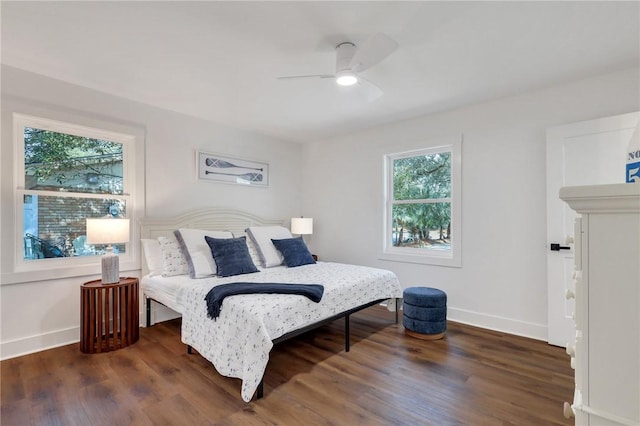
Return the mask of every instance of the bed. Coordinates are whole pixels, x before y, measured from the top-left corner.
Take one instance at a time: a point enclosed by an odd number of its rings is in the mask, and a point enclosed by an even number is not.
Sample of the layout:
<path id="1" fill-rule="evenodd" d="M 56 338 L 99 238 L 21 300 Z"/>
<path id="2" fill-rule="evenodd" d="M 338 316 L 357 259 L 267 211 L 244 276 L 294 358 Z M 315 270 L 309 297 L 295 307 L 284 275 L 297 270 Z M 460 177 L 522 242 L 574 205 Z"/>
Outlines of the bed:
<path id="1" fill-rule="evenodd" d="M 173 218 L 141 220 L 141 229 L 146 258 L 141 286 L 147 301 L 147 325 L 150 325 L 152 304 L 159 303 L 182 315 L 181 339 L 189 348 L 194 348 L 215 367 L 221 375 L 242 379 L 241 397 L 248 402 L 255 396 L 262 397 L 262 381 L 273 345 L 323 324 L 345 317 L 345 350 L 349 350 L 349 316 L 354 312 L 387 300 L 400 298 L 402 291 L 396 276 L 390 271 L 361 266 L 327 262 L 320 262 L 291 267 L 273 264 L 266 268 L 264 255 L 259 261 L 260 244 L 253 246 L 252 238 L 246 237 L 248 250 L 258 266 L 258 272 L 224 277 L 214 276 L 191 278 L 194 274 L 193 267 L 189 274 L 180 273 L 170 276 L 160 275 L 156 251 L 148 245 L 154 240 L 165 241 L 177 230 L 195 229 L 210 232 L 230 231 L 234 237 L 245 236 L 246 229 L 261 230 L 281 227 L 283 221 L 264 219 L 241 211 L 226 209 L 204 209 Z M 250 294 L 228 297 L 223 302 L 219 317 L 214 320 L 208 315 L 205 297 L 213 287 L 238 281 L 253 283 L 321 284 L 324 288 L 322 299 L 317 303 L 299 295 L 263 294 Z M 397 309 L 397 304 L 391 303 L 388 307 Z M 178 272 L 185 272 L 178 265 Z"/>

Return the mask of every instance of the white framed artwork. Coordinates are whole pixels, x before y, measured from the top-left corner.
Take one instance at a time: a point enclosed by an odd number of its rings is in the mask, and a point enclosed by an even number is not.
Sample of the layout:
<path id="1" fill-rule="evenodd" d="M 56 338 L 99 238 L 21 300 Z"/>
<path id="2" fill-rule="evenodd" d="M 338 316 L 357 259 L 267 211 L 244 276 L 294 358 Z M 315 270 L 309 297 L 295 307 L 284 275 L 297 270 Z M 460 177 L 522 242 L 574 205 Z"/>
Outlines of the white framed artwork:
<path id="1" fill-rule="evenodd" d="M 245 160 L 224 155 L 199 151 L 197 155 L 198 179 L 226 183 L 267 187 L 269 183 L 269 165 L 266 163 Z"/>

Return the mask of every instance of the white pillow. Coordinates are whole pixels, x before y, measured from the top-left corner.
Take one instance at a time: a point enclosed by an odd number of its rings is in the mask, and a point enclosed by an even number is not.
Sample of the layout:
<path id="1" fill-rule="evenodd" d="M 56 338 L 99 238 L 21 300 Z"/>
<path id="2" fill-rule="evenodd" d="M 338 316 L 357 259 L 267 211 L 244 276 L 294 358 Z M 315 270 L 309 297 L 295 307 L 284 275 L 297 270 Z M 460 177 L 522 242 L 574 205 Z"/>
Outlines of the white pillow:
<path id="1" fill-rule="evenodd" d="M 267 268 L 280 265 L 283 263 L 283 258 L 280 252 L 275 247 L 271 241 L 271 239 L 279 239 L 292 238 L 290 231 L 288 229 L 281 226 L 257 226 L 247 228 L 246 232 L 251 238 L 257 247 L 260 257 L 262 265 Z"/>
<path id="2" fill-rule="evenodd" d="M 256 246 L 252 239 L 251 239 L 248 235 L 244 234 L 239 236 L 245 236 L 245 239 L 250 256 L 252 261 L 256 267 L 261 267 L 263 263 L 261 259 L 260 255 Z"/>
<path id="3" fill-rule="evenodd" d="M 163 270 L 163 261 L 161 249 L 158 240 L 152 239 L 141 239 L 146 265 L 149 272 L 149 275 L 153 276 L 157 275 L 161 275 Z"/>
<path id="4" fill-rule="evenodd" d="M 174 231 L 177 240 L 189 266 L 189 274 L 191 278 L 203 278 L 212 276 L 216 274 L 217 268 L 210 249 L 204 237 L 207 236 L 214 238 L 233 238 L 233 234 L 228 231 L 211 231 L 181 228 L 181 229 Z"/>
<path id="5" fill-rule="evenodd" d="M 163 262 L 162 275 L 166 277 L 189 274 L 189 266 L 185 257 L 175 237 L 159 237 L 158 241 L 161 249 Z"/>

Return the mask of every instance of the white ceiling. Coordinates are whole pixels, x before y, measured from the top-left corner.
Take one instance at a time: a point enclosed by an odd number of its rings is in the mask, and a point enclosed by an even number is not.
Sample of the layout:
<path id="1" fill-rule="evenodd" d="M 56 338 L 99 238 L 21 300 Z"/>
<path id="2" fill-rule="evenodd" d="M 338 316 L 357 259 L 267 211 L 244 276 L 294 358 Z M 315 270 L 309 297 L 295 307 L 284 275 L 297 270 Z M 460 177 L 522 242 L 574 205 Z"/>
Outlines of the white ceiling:
<path id="1" fill-rule="evenodd" d="M 2 60 L 5 64 L 148 104 L 292 141 L 307 142 L 382 124 L 605 73 L 638 66 L 640 54 L 640 2 L 622 2 L 284 2 L 15 2 L 1 1 Z M 399 42 L 398 51 L 362 74 L 383 89 L 386 95 L 371 103 L 364 100 L 351 88 L 340 90 L 331 79 L 277 81 L 282 75 L 334 73 L 334 46 L 348 40 L 357 45 L 379 31 Z"/>

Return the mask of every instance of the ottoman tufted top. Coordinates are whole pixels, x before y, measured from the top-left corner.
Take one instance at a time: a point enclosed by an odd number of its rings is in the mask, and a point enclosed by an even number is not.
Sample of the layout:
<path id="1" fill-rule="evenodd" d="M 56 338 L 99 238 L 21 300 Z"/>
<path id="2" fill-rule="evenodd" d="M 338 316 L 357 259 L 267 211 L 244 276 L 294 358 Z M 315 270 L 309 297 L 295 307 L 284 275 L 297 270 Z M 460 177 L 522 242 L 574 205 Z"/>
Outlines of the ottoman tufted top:
<path id="1" fill-rule="evenodd" d="M 446 306 L 447 300 L 447 296 L 445 292 L 436 288 L 424 287 L 409 287 L 404 290 L 403 293 L 404 302 L 415 306 L 430 307 L 442 307 Z"/>

